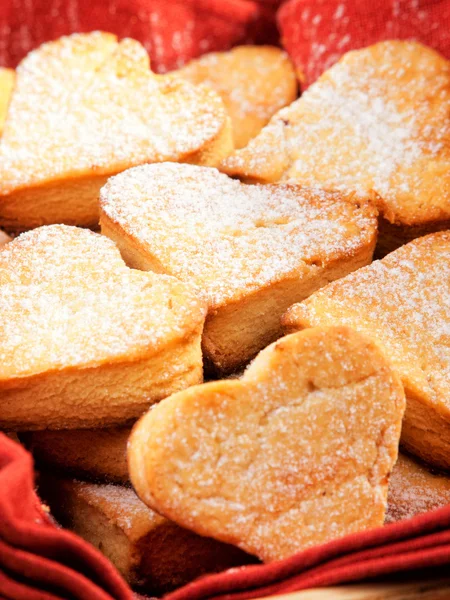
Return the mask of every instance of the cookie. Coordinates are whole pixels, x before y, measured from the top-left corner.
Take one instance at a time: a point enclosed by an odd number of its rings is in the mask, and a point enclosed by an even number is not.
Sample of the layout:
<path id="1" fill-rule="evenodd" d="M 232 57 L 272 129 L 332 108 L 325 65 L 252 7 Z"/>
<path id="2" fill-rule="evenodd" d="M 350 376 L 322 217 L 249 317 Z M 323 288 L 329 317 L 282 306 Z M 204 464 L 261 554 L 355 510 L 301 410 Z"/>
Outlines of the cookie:
<path id="1" fill-rule="evenodd" d="M 278 110 L 292 103 L 297 98 L 297 84 L 295 71 L 286 53 L 278 48 L 270 46 L 247 46 L 236 47 L 227 52 L 216 52 L 207 54 L 193 60 L 179 70 L 172 72 L 173 76 L 182 78 L 194 84 L 205 84 L 217 92 L 222 98 L 232 123 L 234 147 L 239 148 L 246 146 L 250 140 L 256 136 Z"/>
<path id="2" fill-rule="evenodd" d="M 391 523 L 410 518 L 450 504 L 450 478 L 449 474 L 433 471 L 426 465 L 405 454 L 400 453 L 389 482 L 388 504 L 385 523 Z"/>
<path id="3" fill-rule="evenodd" d="M 104 427 L 131 422 L 140 415 L 153 403 L 175 391 L 202 381 L 201 335 L 205 314 L 205 305 L 196 295 L 191 287 L 171 277 L 131 270 L 126 266 L 114 244 L 106 237 L 75 227 L 55 224 L 23 234 L 0 249 L 0 420 L 0 428 L 19 431 L 44 429 Z"/>
<path id="4" fill-rule="evenodd" d="M 376 239 L 376 213 L 368 206 L 344 201 L 342 195 L 292 185 L 258 186 L 242 184 L 211 168 L 167 163 L 137 167 L 109 180 L 100 193 L 101 231 L 116 242 L 128 264 L 136 268 L 170 274 L 195 285 L 208 304 L 208 313 L 202 343 L 207 363 L 220 373 L 228 373 L 243 366 L 263 348 L 280 336 L 280 315 L 294 302 L 306 297 L 325 284 L 370 262 Z"/>
<path id="5" fill-rule="evenodd" d="M 64 526 L 69 528 L 101 551 L 115 566 L 129 584 L 153 596 L 159 596 L 207 573 L 219 572 L 231 567 L 252 562 L 252 558 L 234 547 L 195 534 L 158 515 L 141 502 L 132 489 L 117 485 L 102 485 L 55 477 L 43 472 L 39 478 L 39 494 L 50 507 L 52 515 Z"/>
<path id="6" fill-rule="evenodd" d="M 448 151 L 450 136 L 450 63 L 435 51 L 415 42 L 387 41 L 360 50 L 347 53 L 338 63 L 327 71 L 292 105 L 279 111 L 267 126 L 248 146 L 226 159 L 221 168 L 228 174 L 262 182 L 295 181 L 303 185 L 318 186 L 354 195 L 355 200 L 371 196 L 389 230 L 384 237 L 384 226 L 380 226 L 380 248 L 383 253 L 394 249 L 415 235 L 421 235 L 450 227 L 450 155 Z"/>
<path id="7" fill-rule="evenodd" d="M 128 446 L 130 478 L 137 493 L 147 505 L 175 522 L 200 534 L 233 544 L 265 561 L 281 559 L 303 549 L 355 532 L 382 525 L 385 514 L 388 478 L 396 459 L 405 400 L 401 383 L 376 345 L 350 328 L 314 328 L 282 338 L 259 354 L 241 380 L 218 381 L 196 386 L 165 399 L 143 417 L 133 429 Z"/>
<path id="8" fill-rule="evenodd" d="M 117 428 L 93 429 L 51 430 L 34 431 L 20 434 L 20 438 L 31 452 L 37 464 L 52 472 L 56 472 L 76 477 L 102 482 L 127 483 L 129 479 L 126 455 L 126 447 L 131 427 L 115 427 Z"/>
<path id="9" fill-rule="evenodd" d="M 17 77 L 0 146 L 0 224 L 8 230 L 21 231 L 43 225 L 57 223 L 94 227 L 98 225 L 98 192 L 109 176 L 139 164 L 169 160 L 216 164 L 230 152 L 232 146 L 229 120 L 220 97 L 211 90 L 182 81 L 155 75 L 149 69 L 149 60 L 145 49 L 136 41 L 126 38 L 119 43 L 113 34 L 95 33 L 73 35 L 45 44 L 28 55 L 17 69 Z"/>
<path id="10" fill-rule="evenodd" d="M 450 347 L 449 338 L 450 316 L 450 232 L 439 232 L 413 241 L 378 261 L 327 286 L 303 302 L 292 306 L 283 319 L 285 331 L 290 332 L 321 325 L 348 325 L 374 339 L 380 344 L 402 381 L 405 389 L 407 404 L 402 431 L 402 444 L 409 452 L 438 467 L 450 469 Z"/>

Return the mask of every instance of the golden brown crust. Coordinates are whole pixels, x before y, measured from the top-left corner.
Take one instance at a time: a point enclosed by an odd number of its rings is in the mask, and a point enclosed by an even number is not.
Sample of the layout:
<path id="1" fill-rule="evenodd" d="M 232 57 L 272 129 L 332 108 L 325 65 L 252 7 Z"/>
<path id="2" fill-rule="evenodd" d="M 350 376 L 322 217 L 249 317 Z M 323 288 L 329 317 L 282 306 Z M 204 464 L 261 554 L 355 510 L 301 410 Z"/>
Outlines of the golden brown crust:
<path id="1" fill-rule="evenodd" d="M 193 60 L 180 69 L 169 74 L 173 77 L 180 77 L 194 84 L 204 84 L 210 87 L 220 95 L 231 118 L 234 144 L 235 148 L 242 148 L 260 132 L 278 110 L 294 101 L 297 96 L 297 84 L 295 70 L 286 53 L 278 48 L 270 46 L 248 46 L 233 47 L 230 51 L 209 53 Z"/>
<path id="2" fill-rule="evenodd" d="M 219 372 L 226 373 L 245 365 L 256 353 L 280 335 L 280 316 L 295 299 L 303 299 L 328 282 L 370 262 L 375 244 L 377 220 L 375 211 L 367 205 L 344 202 L 341 195 L 287 184 L 270 186 L 250 186 L 231 179 L 212 168 L 167 163 L 163 165 L 149 165 L 130 170 L 110 180 L 102 190 L 100 196 L 102 232 L 116 242 L 127 264 L 135 268 L 170 274 L 195 285 L 208 304 L 208 312 L 203 339 L 203 348 L 206 358 Z"/>
<path id="3" fill-rule="evenodd" d="M 54 224 L 24 234 L 0 249 L 0 333 L 2 348 L 0 371 L 0 427 L 16 430 L 104 427 L 130 422 L 143 413 L 149 405 L 175 391 L 202 380 L 201 336 L 205 312 L 204 303 L 197 298 L 193 289 L 171 277 L 129 270 L 113 243 L 105 237 L 77 228 Z"/>
<path id="4" fill-rule="evenodd" d="M 3 128 L 6 117 L 7 112 L 14 85 L 15 79 L 15 73 L 13 69 L 0 68 L 0 137 L 2 134 Z"/>
<path id="5" fill-rule="evenodd" d="M 98 223 L 98 192 L 107 177 L 139 164 L 151 162 L 194 160 L 215 165 L 231 151 L 231 133 L 227 115 L 220 97 L 211 90 L 168 77 L 158 76 L 149 71 L 149 60 L 145 50 L 136 40 L 124 39 L 119 43 L 114 35 L 96 32 L 88 34 L 77 34 L 45 44 L 26 57 L 17 70 L 17 79 L 0 145 L 0 223 L 16 231 L 56 222 L 89 226 Z"/>
<path id="6" fill-rule="evenodd" d="M 419 238 L 400 248 L 384 258 L 322 289 L 303 302 L 292 306 L 283 318 L 285 333 L 320 325 L 348 325 L 376 340 L 383 348 L 403 382 L 407 399 L 407 405 L 402 432 L 402 443 L 407 450 L 433 465 L 450 469 L 450 395 L 449 380 L 450 360 L 447 330 L 450 322 L 450 301 L 449 292 L 450 270 L 450 232 L 446 231 Z"/>
<path id="7" fill-rule="evenodd" d="M 131 489 L 115 485 L 101 485 L 57 478 L 43 473 L 40 478 L 39 493 L 50 506 L 53 515 L 60 523 L 76 532 L 103 552 L 115 565 L 128 582 L 149 594 L 159 596 L 206 573 L 218 572 L 230 567 L 249 563 L 252 559 L 237 549 L 213 540 L 195 535 L 158 515 L 142 503 Z"/>
<path id="8" fill-rule="evenodd" d="M 450 217 L 449 199 L 450 195 L 450 63 L 435 51 L 415 42 L 387 41 L 347 54 L 304 93 L 300 99 L 274 116 L 268 126 L 245 148 L 226 158 L 221 168 L 228 174 L 262 182 L 294 180 L 304 185 L 313 185 L 349 192 L 365 197 L 371 196 L 385 219 L 395 225 L 413 227 L 448 221 Z"/>
<path id="9" fill-rule="evenodd" d="M 377 244 L 375 252 L 375 258 L 382 258 L 391 252 L 408 243 L 414 239 L 433 233 L 450 229 L 450 220 L 440 221 L 430 221 L 424 225 L 412 226 L 399 225 L 393 224 L 380 216 L 378 227 L 378 235 Z"/>
<path id="10" fill-rule="evenodd" d="M 185 527 L 228 543 L 232 543 L 266 561 L 288 556 L 301 549 L 353 532 L 381 525 L 384 519 L 388 477 L 396 460 L 404 405 L 404 393 L 400 382 L 379 350 L 373 343 L 348 328 L 317 328 L 283 338 L 261 352 L 240 380 L 219 381 L 192 387 L 161 402 L 134 426 L 128 445 L 130 478 L 139 496 L 151 507 Z"/>
<path id="11" fill-rule="evenodd" d="M 400 453 L 396 464 L 391 475 L 389 485 L 388 504 L 385 523 L 390 523 L 410 518 L 450 504 L 450 475 L 445 473 L 432 472 L 430 468 L 407 455 Z"/>
<path id="12" fill-rule="evenodd" d="M 41 465 L 52 472 L 61 472 L 76 477 L 102 482 L 125 483 L 129 481 L 128 469 L 126 457 L 126 446 L 131 429 L 127 427 L 116 427 L 118 428 L 100 429 L 70 430 L 52 431 L 48 430 L 24 433 L 20 433 L 20 438 L 32 453 L 39 467 Z"/>

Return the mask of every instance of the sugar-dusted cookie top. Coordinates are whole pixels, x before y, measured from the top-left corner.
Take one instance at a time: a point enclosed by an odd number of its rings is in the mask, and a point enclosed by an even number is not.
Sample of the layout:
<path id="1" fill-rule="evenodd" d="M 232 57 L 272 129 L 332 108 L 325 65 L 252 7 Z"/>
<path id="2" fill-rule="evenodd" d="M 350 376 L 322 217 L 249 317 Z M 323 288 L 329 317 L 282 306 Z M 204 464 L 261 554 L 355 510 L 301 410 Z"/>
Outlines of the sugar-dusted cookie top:
<path id="1" fill-rule="evenodd" d="M 352 192 L 361 197 L 372 195 L 386 219 L 397 224 L 414 225 L 450 219 L 450 63 L 433 50 L 414 42 L 388 41 L 348 53 L 334 66 L 327 71 L 292 105 L 279 111 L 259 136 L 246 147 L 224 161 L 223 168 L 227 173 L 266 182 L 294 180 L 304 185 L 315 185 L 347 193 Z"/>
<path id="2" fill-rule="evenodd" d="M 296 274 L 309 274 L 309 269 L 326 265 L 357 253 L 364 246 L 371 245 L 376 234 L 376 216 L 370 207 L 343 201 L 342 194 L 290 185 L 253 186 L 243 184 L 211 168 L 167 163 L 134 168 L 111 179 L 101 190 L 101 224 L 107 222 L 112 230 L 146 256 L 153 269 L 195 283 L 212 308 L 240 299 L 246 295 Z"/>
<path id="3" fill-rule="evenodd" d="M 131 481 L 141 499 L 160 513 L 195 532 L 234 544 L 266 561 L 284 558 L 308 547 L 383 524 L 389 474 L 396 460 L 404 405 L 404 393 L 400 382 L 382 353 L 374 343 L 347 327 L 325 328 L 311 329 L 282 338 L 261 352 L 240 380 L 221 380 L 190 388 L 164 400 L 142 418 L 133 429 L 128 446 L 128 456 Z"/>
<path id="4" fill-rule="evenodd" d="M 0 381 L 4 381 L 70 368 L 86 368 L 146 357 L 184 338 L 202 322 L 205 312 L 203 303 L 197 298 L 191 288 L 171 277 L 131 270 L 124 263 L 117 248 L 109 239 L 86 230 L 60 225 L 39 228 L 22 235 L 0 249 Z"/>
<path id="5" fill-rule="evenodd" d="M 176 77 L 180 77 L 195 84 L 205 84 L 217 91 L 223 100 L 231 119 L 233 128 L 233 137 L 236 148 L 244 147 L 251 138 L 255 137 L 277 111 L 295 100 L 297 96 L 297 85 L 295 71 L 286 53 L 279 48 L 268 46 L 239 46 L 227 52 L 216 52 L 207 54 L 195 59 L 180 69 L 170 74 Z"/>
<path id="6" fill-rule="evenodd" d="M 450 466 L 448 441 L 450 432 L 450 231 L 420 237 L 378 261 L 326 286 L 304 301 L 291 307 L 284 319 L 286 330 L 291 331 L 310 326 L 340 324 L 350 326 L 379 341 L 403 381 L 408 402 L 403 429 L 403 443 L 412 451 L 428 461 L 446 468 Z"/>
<path id="7" fill-rule="evenodd" d="M 228 126 L 228 118 L 220 97 L 207 88 L 153 74 L 149 69 L 148 54 L 138 42 L 127 38 L 118 43 L 115 35 L 98 32 L 87 34 L 77 34 L 45 44 L 28 55 L 17 69 L 17 78 L 0 144 L 0 197 L 40 186 L 66 182 L 78 178 L 113 174 L 137 164 L 167 160 L 195 159 L 203 151 L 209 150 Z M 44 212 L 41 216 L 41 223 L 48 223 Z M 19 197 L 22 203 L 29 201 L 28 197 Z M 212 151 L 210 161 L 219 160 L 223 155 L 215 159 Z M 62 201 L 59 189 L 56 201 Z"/>

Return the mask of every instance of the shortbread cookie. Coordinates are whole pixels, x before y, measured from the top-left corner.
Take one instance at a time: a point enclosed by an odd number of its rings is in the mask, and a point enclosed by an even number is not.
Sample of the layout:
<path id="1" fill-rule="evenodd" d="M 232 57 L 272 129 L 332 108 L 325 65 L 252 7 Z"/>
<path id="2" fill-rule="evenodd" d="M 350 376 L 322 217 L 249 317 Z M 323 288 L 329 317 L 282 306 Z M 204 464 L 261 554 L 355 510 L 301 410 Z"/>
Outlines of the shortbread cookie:
<path id="1" fill-rule="evenodd" d="M 9 229 L 18 231 L 50 223 L 65 223 L 92 227 L 98 224 L 98 192 L 109 176 L 139 164 L 169 160 L 217 164 L 232 148 L 231 129 L 224 105 L 219 96 L 207 88 L 150 73 L 147 53 L 138 42 L 128 39 L 118 42 L 114 35 L 96 32 L 67 37 L 45 44 L 28 56 L 17 69 L 17 79 L 0 145 L 0 224 Z"/>
<path id="2" fill-rule="evenodd" d="M 126 262 L 132 267 L 170 274 L 197 285 L 200 294 L 207 300 L 209 308 L 203 339 L 203 349 L 206 357 L 220 372 L 229 372 L 245 364 L 260 350 L 280 336 L 280 315 L 294 302 L 305 298 L 323 285 L 370 262 L 376 238 L 376 215 L 370 207 L 345 202 L 341 195 L 295 186 L 253 186 L 242 184 L 211 168 L 166 163 L 132 169 L 110 180 L 100 193 L 102 232 L 113 239 L 118 245 Z"/>
<path id="3" fill-rule="evenodd" d="M 15 73 L 13 69 L 0 68 L 0 136 L 2 133 L 4 124 L 13 88 L 15 79 Z"/>
<path id="4" fill-rule="evenodd" d="M 67 430 L 54 431 L 48 430 L 21 433 L 20 438 L 32 453 L 38 465 L 42 465 L 52 472 L 56 471 L 69 474 L 75 477 L 103 482 L 127 483 L 129 479 L 126 455 L 126 447 L 131 427 L 115 427 L 117 428 L 95 429 Z"/>
<path id="5" fill-rule="evenodd" d="M 425 465 L 404 454 L 400 453 L 396 464 L 391 475 L 389 484 L 388 503 L 385 522 L 390 523 L 410 518 L 450 504 L 450 475 L 443 473 L 433 472 Z"/>
<path id="6" fill-rule="evenodd" d="M 152 508 L 181 525 L 201 534 L 234 544 L 265 561 L 280 559 L 303 549 L 341 536 L 381 525 L 384 519 L 389 474 L 396 460 L 404 405 L 404 394 L 400 381 L 374 343 L 348 328 L 315 328 L 283 338 L 261 352 L 240 381 L 219 381 L 196 386 L 165 399 L 143 417 L 133 429 L 128 446 L 128 456 L 131 481 L 141 499 Z"/>
<path id="7" fill-rule="evenodd" d="M 390 239 L 380 239 L 385 252 L 408 240 L 408 228 L 421 227 L 419 235 L 450 227 L 450 157 L 448 149 L 450 142 L 450 63 L 433 50 L 414 42 L 387 41 L 347 54 L 304 93 L 300 99 L 274 116 L 270 123 L 249 146 L 226 159 L 223 165 L 225 172 L 258 181 L 267 182 L 294 180 L 304 185 L 318 186 L 354 194 L 356 199 L 371 195 L 385 221 L 397 227 L 391 232 Z"/>
<path id="8" fill-rule="evenodd" d="M 407 404 L 402 431 L 402 444 L 409 451 L 431 464 L 450 469 L 450 232 L 440 232 L 413 241 L 384 258 L 326 287 L 303 302 L 292 307 L 283 320 L 287 332 L 320 325 L 348 325 L 376 340 L 382 347 L 402 380 L 405 389 Z"/>
<path id="9" fill-rule="evenodd" d="M 50 507 L 52 515 L 64 526 L 72 530 L 96 547 L 107 556 L 129 583 L 152 595 L 160 595 L 182 585 L 206 573 L 217 572 L 233 566 L 250 563 L 252 559 L 236 548 L 195 534 L 158 515 L 142 503 L 131 488 L 115 485 L 101 485 L 57 478 L 42 473 L 39 482 L 39 494 Z"/>
<path id="10" fill-rule="evenodd" d="M 214 52 L 193 60 L 181 69 L 173 72 L 171 75 L 185 79 L 195 84 L 206 84 L 220 94 L 231 118 L 234 144 L 237 149 L 246 146 L 251 139 L 256 136 L 278 110 L 292 103 L 297 98 L 297 84 L 295 71 L 286 53 L 278 48 L 270 46 L 239 46 L 227 52 Z"/>
<path id="11" fill-rule="evenodd" d="M 172 393 L 202 380 L 201 335 L 206 308 L 189 286 L 171 277 L 131 270 L 126 266 L 114 244 L 104 236 L 74 227 L 55 225 L 41 228 L 24 234 L 0 249 L 0 428 L 15 430 L 104 427 L 128 422 L 139 416 L 154 402 Z"/>

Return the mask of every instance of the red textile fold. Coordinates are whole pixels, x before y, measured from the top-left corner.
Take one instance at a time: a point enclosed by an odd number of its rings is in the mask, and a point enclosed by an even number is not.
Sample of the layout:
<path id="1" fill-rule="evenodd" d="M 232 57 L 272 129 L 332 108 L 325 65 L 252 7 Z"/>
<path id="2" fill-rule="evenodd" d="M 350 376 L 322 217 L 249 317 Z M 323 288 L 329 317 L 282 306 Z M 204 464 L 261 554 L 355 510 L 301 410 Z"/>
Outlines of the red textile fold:
<path id="1" fill-rule="evenodd" d="M 278 2 L 270 0 L 260 3 L 256 0 L 46 0 L 0 0 L 0 65 L 14 67 L 31 50 L 46 41 L 75 32 L 86 32 L 98 29 L 112 32 L 122 37 L 132 37 L 142 42 L 149 52 L 153 70 L 163 72 L 180 67 L 189 60 L 209 51 L 225 50 L 237 44 L 251 42 L 275 43 L 278 37 L 275 22 L 275 13 Z"/>
<path id="2" fill-rule="evenodd" d="M 439 567 L 447 567 L 450 563 L 450 506 L 411 519 L 374 530 L 348 536 L 321 546 L 312 548 L 286 559 L 266 565 L 251 566 L 234 569 L 198 580 L 167 596 L 165 600 L 197 600 L 213 598 L 217 600 L 242 600 L 291 592 L 314 587 L 321 587 L 378 578 L 388 575 Z"/>
<path id="3" fill-rule="evenodd" d="M 22 447 L 0 433 L 0 596 L 5 598 L 43 600 L 65 599 L 70 598 L 84 600 L 132 600 L 132 593 L 112 565 L 90 545 L 68 531 L 56 527 L 45 514 L 34 491 L 33 465 L 31 456 Z"/>
<path id="4" fill-rule="evenodd" d="M 28 52 L 45 41 L 77 31 L 105 30 L 140 40 L 149 51 L 154 69 L 159 72 L 176 68 L 192 58 L 209 51 L 226 49 L 243 42 L 273 43 L 277 38 L 274 15 L 283 0 L 0 0 L 0 65 L 13 66 Z M 16 600 L 59 600 L 63 599 L 131 600 L 133 595 L 111 564 L 93 548 L 71 533 L 56 527 L 45 514 L 34 491 L 33 466 L 31 456 L 17 444 L 0 434 L 0 598 Z M 167 596 L 167 600 L 190 600 L 213 599 L 242 600 L 315 587 L 360 581 L 424 569 L 440 569 L 447 573 L 450 562 L 450 506 L 414 519 L 341 539 L 300 553 L 288 559 L 266 565 L 253 565 L 202 578 Z M 304 73 L 306 86 L 313 81 L 345 52 L 388 38 L 416 39 L 435 48 L 450 58 L 450 0 L 288 0 L 277 12 L 283 42 L 298 68 Z"/>
<path id="5" fill-rule="evenodd" d="M 303 78 L 303 87 L 307 87 L 347 51 L 364 47 L 383 40 L 392 39 L 414 39 L 434 48 L 450 59 L 450 0 L 289 0 L 279 9 L 278 20 L 282 42 Z"/>

